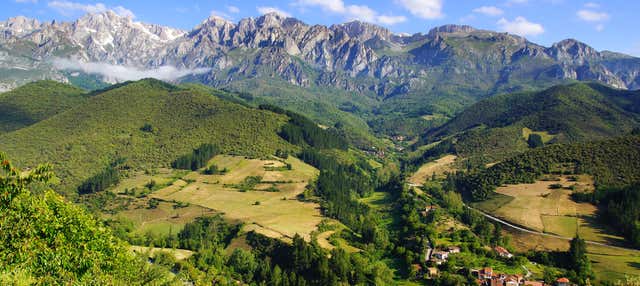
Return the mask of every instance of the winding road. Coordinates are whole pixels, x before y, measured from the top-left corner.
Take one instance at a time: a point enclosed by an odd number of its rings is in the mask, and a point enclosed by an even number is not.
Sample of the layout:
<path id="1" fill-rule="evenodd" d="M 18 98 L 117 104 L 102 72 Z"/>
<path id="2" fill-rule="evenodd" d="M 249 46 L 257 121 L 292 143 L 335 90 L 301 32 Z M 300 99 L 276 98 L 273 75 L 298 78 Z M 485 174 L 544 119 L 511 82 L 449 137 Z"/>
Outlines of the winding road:
<path id="1" fill-rule="evenodd" d="M 475 210 L 487 218 L 503 225 L 519 231 L 531 234 L 549 237 L 556 238 L 569 241 L 573 239 L 572 237 L 568 237 L 536 231 L 535 231 L 518 226 L 501 219 L 493 216 L 475 208 L 469 206 L 465 204 L 464 206 L 469 209 Z M 594 241 L 585 240 L 585 243 L 593 245 L 601 246 L 611 248 L 622 250 L 638 252 L 639 250 L 635 249 L 622 247 Z"/>
<path id="2" fill-rule="evenodd" d="M 464 204 L 465 207 L 478 212 L 487 218 L 491 220 L 499 223 L 510 228 L 523 232 L 531 234 L 549 237 L 570 241 L 574 238 L 568 237 L 552 234 L 536 231 L 524 228 L 513 224 L 509 222 L 491 215 L 482 211 Z M 627 248 L 594 241 L 585 240 L 586 244 L 601 246 L 616 249 L 636 252 L 640 252 L 640 250 L 631 248 Z M 406 184 L 410 187 L 418 187 L 416 184 L 408 183 Z"/>

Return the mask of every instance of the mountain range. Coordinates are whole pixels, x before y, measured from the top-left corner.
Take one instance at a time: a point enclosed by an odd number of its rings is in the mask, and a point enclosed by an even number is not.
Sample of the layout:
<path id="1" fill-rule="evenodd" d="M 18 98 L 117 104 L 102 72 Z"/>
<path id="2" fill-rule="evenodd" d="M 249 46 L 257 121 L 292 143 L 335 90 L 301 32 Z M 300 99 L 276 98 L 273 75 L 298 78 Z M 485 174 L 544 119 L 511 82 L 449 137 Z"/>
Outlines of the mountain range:
<path id="1" fill-rule="evenodd" d="M 450 116 L 482 98 L 500 93 L 545 88 L 556 84 L 579 80 L 597 81 L 621 89 L 640 89 L 640 59 L 619 53 L 599 51 L 577 40 L 567 39 L 546 47 L 531 42 L 520 36 L 478 29 L 469 26 L 447 25 L 412 35 L 396 34 L 383 27 L 357 21 L 332 26 L 310 25 L 296 19 L 270 13 L 257 18 L 245 18 L 236 23 L 217 17 L 210 17 L 190 31 L 143 23 L 108 11 L 100 14 L 88 14 L 73 22 L 41 22 L 23 17 L 10 18 L 0 24 L 0 88 L 6 90 L 36 79 L 52 79 L 65 82 L 89 78 L 100 81 L 115 82 L 123 74 L 141 78 L 149 75 L 166 80 L 198 82 L 217 87 L 243 92 L 273 87 L 274 93 L 280 94 L 284 88 L 319 89 L 316 94 L 356 94 L 353 99 L 342 96 L 340 100 L 329 102 L 324 98 L 313 99 L 345 117 L 354 114 L 371 124 L 380 114 L 399 114 L 407 120 L 437 113 Z M 312 113 L 311 117 L 325 124 L 332 124 L 343 119 L 320 118 Z M 288 98 L 278 98 L 279 103 L 292 101 Z M 298 111 L 301 104 L 292 104 L 291 108 Z M 385 129 L 383 123 L 373 129 Z M 324 110 L 316 114 L 331 113 Z"/>

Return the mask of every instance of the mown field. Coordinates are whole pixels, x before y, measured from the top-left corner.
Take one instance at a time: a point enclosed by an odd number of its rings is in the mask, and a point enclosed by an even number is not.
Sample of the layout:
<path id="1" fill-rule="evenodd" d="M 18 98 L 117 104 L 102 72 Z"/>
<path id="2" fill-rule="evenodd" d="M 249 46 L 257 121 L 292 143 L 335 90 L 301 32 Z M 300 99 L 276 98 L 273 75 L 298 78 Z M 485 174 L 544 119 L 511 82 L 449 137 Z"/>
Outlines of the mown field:
<path id="1" fill-rule="evenodd" d="M 131 246 L 130 249 L 134 252 L 143 254 L 148 252 L 149 258 L 153 258 L 157 252 L 168 252 L 172 254 L 177 260 L 185 260 L 193 255 L 193 251 L 183 249 L 161 248 L 138 246 Z"/>
<path id="2" fill-rule="evenodd" d="M 640 272 L 640 251 L 627 250 L 589 244 L 588 243 L 587 248 L 588 255 L 592 263 L 593 270 L 597 275 L 596 282 L 621 280 L 627 275 L 638 275 Z M 521 232 L 516 230 L 506 229 L 512 238 L 512 243 L 517 250 L 521 252 L 529 250 L 546 250 L 553 251 L 557 250 L 566 251 L 569 247 L 569 242 L 566 240 Z"/>
<path id="3" fill-rule="evenodd" d="M 284 161 L 273 159 L 264 160 L 260 159 L 249 159 L 244 157 L 220 155 L 213 158 L 209 163 L 216 165 L 220 169 L 227 169 L 226 174 L 210 175 L 205 175 L 199 172 L 190 172 L 174 183 L 151 194 L 148 196 L 164 201 L 178 201 L 211 209 L 224 214 L 225 218 L 245 224 L 243 230 L 248 231 L 253 230 L 270 237 L 286 239 L 292 237 L 297 233 L 308 239 L 322 219 L 318 204 L 299 201 L 296 197 L 303 192 L 311 180 L 317 177 L 319 171 L 295 158 L 291 157 Z M 247 185 L 247 178 L 259 178 L 259 181 L 251 186 Z M 286 164 L 290 164 L 291 170 L 286 169 Z"/>
<path id="4" fill-rule="evenodd" d="M 598 242 L 609 243 L 620 243 L 624 240 L 618 236 L 607 234 L 611 233 L 596 221 L 597 206 L 589 203 L 577 203 L 571 199 L 570 194 L 574 191 L 594 191 L 593 180 L 588 176 L 579 176 L 577 181 L 570 180 L 566 175 L 552 180 L 538 181 L 532 184 L 505 185 L 496 189 L 496 194 L 491 199 L 473 205 L 479 208 L 505 220 L 533 230 L 569 237 L 573 237 L 577 233 L 585 239 Z"/>
<path id="5" fill-rule="evenodd" d="M 448 171 L 452 171 L 455 167 L 453 165 L 458 156 L 452 155 L 447 155 L 443 157 L 431 162 L 429 162 L 421 166 L 408 180 L 409 183 L 417 185 L 422 185 L 427 180 L 431 178 L 435 172 L 437 177 L 441 177 L 444 173 Z"/>
<path id="6" fill-rule="evenodd" d="M 594 187 L 592 177 L 581 174 L 576 182 L 563 175 L 559 180 L 540 181 L 530 184 L 507 185 L 498 188 L 495 195 L 489 200 L 473 205 L 498 217 L 530 229 L 572 238 L 577 233 L 586 240 L 615 245 L 623 243 L 623 238 L 615 235 L 611 235 L 612 231 L 596 221 L 596 206 L 588 203 L 577 203 L 570 199 L 570 186 L 579 191 L 592 191 Z M 588 253 L 599 281 L 610 281 L 624 278 L 625 274 L 640 273 L 640 251 L 634 251 L 589 244 Z M 512 243 L 519 252 L 523 252 L 527 250 L 559 250 L 566 251 L 569 246 L 568 240 L 525 233 L 510 229 L 506 229 L 512 237 Z M 553 184 L 561 184 L 561 188 L 554 188 Z"/>

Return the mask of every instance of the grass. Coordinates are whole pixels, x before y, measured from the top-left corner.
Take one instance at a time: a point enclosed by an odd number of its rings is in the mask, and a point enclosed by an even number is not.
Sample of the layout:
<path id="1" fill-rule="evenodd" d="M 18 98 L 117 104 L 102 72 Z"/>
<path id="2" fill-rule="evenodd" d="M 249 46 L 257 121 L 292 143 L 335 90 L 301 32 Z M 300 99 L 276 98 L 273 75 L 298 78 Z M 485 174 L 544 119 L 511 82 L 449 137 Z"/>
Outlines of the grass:
<path id="1" fill-rule="evenodd" d="M 421 116 L 421 118 L 427 121 L 440 120 L 445 120 L 449 118 L 449 117 L 443 114 L 435 113 L 433 114 L 425 115 Z"/>
<path id="2" fill-rule="evenodd" d="M 285 162 L 292 165 L 292 170 L 268 171 L 265 167 L 284 163 L 274 159 L 265 160 L 253 159 L 237 156 L 229 156 L 221 155 L 213 158 L 210 163 L 229 170 L 225 175 L 204 175 L 199 172 L 191 172 L 182 179 L 190 183 L 179 187 L 170 186 L 153 193 L 149 196 L 166 201 L 175 200 L 192 204 L 215 210 L 223 213 L 225 218 L 246 224 L 243 231 L 254 230 L 270 237 L 285 239 L 293 237 L 297 233 L 309 240 L 312 231 L 316 229 L 322 218 L 318 204 L 298 201 L 295 197 L 304 191 L 309 181 L 314 179 L 318 174 L 317 170 L 295 158 L 289 157 Z M 229 185 L 240 183 L 248 176 L 261 176 L 264 180 L 275 180 L 269 184 L 275 186 L 280 192 L 268 192 L 257 190 L 240 192 Z"/>
<path id="3" fill-rule="evenodd" d="M 549 233 L 555 234 L 567 237 L 571 237 L 575 236 L 578 231 L 578 220 L 576 217 L 562 216 L 543 215 L 541 216 L 544 228 L 544 232 Z"/>
<path id="4" fill-rule="evenodd" d="M 431 178 L 434 173 L 435 173 L 437 177 L 442 177 L 444 173 L 453 170 L 453 165 L 458 156 L 452 155 L 446 155 L 432 162 L 427 163 L 421 166 L 408 180 L 408 182 L 419 185 L 421 185 L 426 181 Z"/>
<path id="5" fill-rule="evenodd" d="M 549 133 L 550 132 L 542 131 L 534 131 L 530 129 L 525 127 L 526 128 L 522 128 L 522 135 L 525 140 L 528 140 L 530 134 L 537 134 L 541 136 L 542 138 L 543 143 L 547 143 L 556 137 L 557 136 Z"/>
<path id="6" fill-rule="evenodd" d="M 497 193 L 493 193 L 489 195 L 487 200 L 476 202 L 470 204 L 475 208 L 477 208 L 487 212 L 493 212 L 514 200 L 514 197 Z"/>
<path id="7" fill-rule="evenodd" d="M 147 208 L 147 203 L 148 199 L 141 199 L 129 208 L 112 215 L 108 214 L 102 216 L 106 219 L 110 218 L 132 222 L 134 228 L 133 235 L 143 235 L 151 233 L 157 236 L 164 236 L 170 234 L 175 234 L 182 230 L 185 224 L 192 221 L 197 217 L 205 215 L 212 215 L 216 213 L 211 210 L 193 204 L 183 208 L 174 208 L 175 203 L 165 202 L 160 202 L 156 208 L 152 209 Z"/>
<path id="8" fill-rule="evenodd" d="M 570 224 L 568 217 L 576 218 L 579 217 L 595 217 L 596 208 L 594 205 L 587 203 L 578 203 L 571 200 L 570 195 L 572 191 L 566 188 L 576 183 L 568 181 L 566 177 L 561 177 L 559 181 L 538 181 L 532 184 L 523 184 L 502 186 L 496 189 L 496 193 L 506 196 L 513 197 L 513 200 L 491 211 L 491 213 L 514 223 L 539 231 L 544 231 L 546 227 L 557 232 L 565 226 Z M 565 188 L 557 189 L 551 189 L 550 185 L 562 184 Z M 580 184 L 592 186 L 593 182 L 577 182 Z M 547 226 L 543 222 L 543 216 L 547 218 Z M 576 229 L 575 224 L 571 227 Z"/>
<path id="9" fill-rule="evenodd" d="M 588 256 L 592 262 L 592 267 L 596 275 L 596 283 L 606 281 L 614 281 L 618 279 L 622 279 L 627 275 L 640 275 L 640 251 L 633 251 L 588 244 L 587 247 Z M 569 242 L 565 240 L 509 230 L 512 239 L 512 243 L 519 252 L 523 252 L 530 249 L 541 250 L 555 250 L 566 251 L 569 247 Z"/>
<path id="10" fill-rule="evenodd" d="M 178 261 L 187 259 L 193 255 L 193 252 L 189 250 L 182 249 L 160 248 L 153 248 L 142 246 L 130 246 L 130 248 L 133 252 L 140 253 L 149 253 L 149 258 L 153 258 L 154 257 L 156 252 L 161 251 L 163 251 L 171 253 Z"/>
<path id="11" fill-rule="evenodd" d="M 572 192 L 565 187 L 576 185 L 576 189 L 583 191 L 593 190 L 593 180 L 588 176 L 583 175 L 578 178 L 577 182 L 570 181 L 565 177 L 561 177 L 556 180 L 538 181 L 532 184 L 508 185 L 497 189 L 498 196 L 491 200 L 483 202 L 483 209 L 509 221 L 530 228 L 567 237 L 573 237 L 577 233 L 586 240 L 612 244 L 621 244 L 624 240 L 620 237 L 610 234 L 609 230 L 596 221 L 595 215 L 596 207 L 590 204 L 573 202 L 568 195 Z M 640 274 L 640 252 L 588 244 L 587 249 L 599 282 L 625 278 L 624 274 Z M 557 250 L 566 251 L 570 245 L 567 240 L 519 232 L 514 230 L 508 230 L 512 237 L 512 243 L 520 253 L 530 249 L 541 250 Z M 553 190 L 548 186 L 558 183 L 562 184 L 564 188 Z M 493 202 L 497 207 L 490 208 L 490 204 Z M 511 201 L 505 198 L 512 197 Z"/>

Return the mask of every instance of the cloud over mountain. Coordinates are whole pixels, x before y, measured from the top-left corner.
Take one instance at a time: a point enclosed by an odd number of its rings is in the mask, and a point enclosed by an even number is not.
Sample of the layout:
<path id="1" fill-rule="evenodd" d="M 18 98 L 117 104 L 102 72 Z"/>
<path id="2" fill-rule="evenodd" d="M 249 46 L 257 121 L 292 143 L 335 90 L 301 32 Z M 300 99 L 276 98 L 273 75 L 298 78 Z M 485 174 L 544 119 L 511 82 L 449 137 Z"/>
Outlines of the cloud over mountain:
<path id="1" fill-rule="evenodd" d="M 211 69 L 203 68 L 189 69 L 177 68 L 173 66 L 161 66 L 151 69 L 143 69 L 135 67 L 96 62 L 84 62 L 77 60 L 70 59 L 56 58 L 53 62 L 54 67 L 60 70 L 82 71 L 84 73 L 100 75 L 112 81 L 116 81 L 139 80 L 145 78 L 154 78 L 169 81 L 173 81 L 185 76 L 189 75 L 206 73 Z"/>

